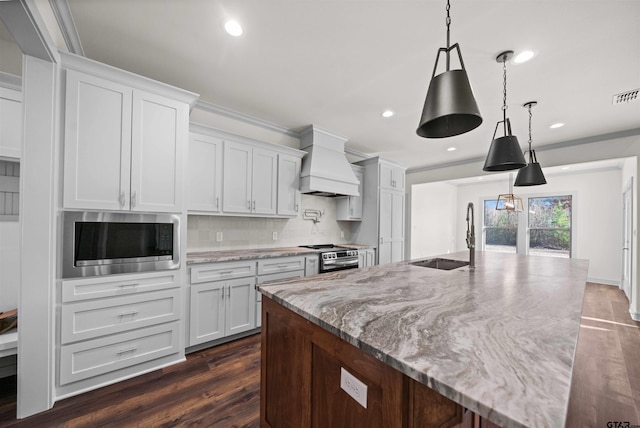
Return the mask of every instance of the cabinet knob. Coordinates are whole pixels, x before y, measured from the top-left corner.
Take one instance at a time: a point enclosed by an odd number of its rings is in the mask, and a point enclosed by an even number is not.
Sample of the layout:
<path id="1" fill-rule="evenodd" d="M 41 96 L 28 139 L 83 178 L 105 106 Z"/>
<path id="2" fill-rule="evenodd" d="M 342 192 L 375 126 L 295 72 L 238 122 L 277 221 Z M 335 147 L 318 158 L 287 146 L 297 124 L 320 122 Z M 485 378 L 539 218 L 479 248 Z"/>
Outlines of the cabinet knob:
<path id="1" fill-rule="evenodd" d="M 219 197 L 216 197 L 216 209 L 219 209 Z"/>
<path id="2" fill-rule="evenodd" d="M 253 204 L 252 210 L 255 211 L 256 207 L 256 203 L 254 199 Z"/>
<path id="3" fill-rule="evenodd" d="M 251 208 L 251 202 L 252 201 L 248 200 L 248 209 L 250 212 Z"/>

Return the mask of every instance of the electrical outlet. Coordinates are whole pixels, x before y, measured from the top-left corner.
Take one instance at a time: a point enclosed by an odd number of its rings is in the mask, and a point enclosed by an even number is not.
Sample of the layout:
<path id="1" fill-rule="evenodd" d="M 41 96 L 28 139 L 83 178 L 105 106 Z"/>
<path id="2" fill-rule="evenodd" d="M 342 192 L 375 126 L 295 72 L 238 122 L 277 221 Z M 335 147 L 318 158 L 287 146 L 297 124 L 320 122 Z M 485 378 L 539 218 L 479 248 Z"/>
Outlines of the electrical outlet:
<path id="1" fill-rule="evenodd" d="M 353 375 L 341 367 L 340 386 L 343 390 L 361 405 L 362 407 L 367 408 L 367 385 L 360 381 Z"/>
<path id="2" fill-rule="evenodd" d="M 223 240 L 223 232 L 221 231 L 217 232 L 216 233 L 216 241 L 218 242 L 222 242 Z"/>
<path id="3" fill-rule="evenodd" d="M 272 238 L 275 242 L 278 238 L 278 234 L 275 230 L 273 233 L 272 231 Z"/>

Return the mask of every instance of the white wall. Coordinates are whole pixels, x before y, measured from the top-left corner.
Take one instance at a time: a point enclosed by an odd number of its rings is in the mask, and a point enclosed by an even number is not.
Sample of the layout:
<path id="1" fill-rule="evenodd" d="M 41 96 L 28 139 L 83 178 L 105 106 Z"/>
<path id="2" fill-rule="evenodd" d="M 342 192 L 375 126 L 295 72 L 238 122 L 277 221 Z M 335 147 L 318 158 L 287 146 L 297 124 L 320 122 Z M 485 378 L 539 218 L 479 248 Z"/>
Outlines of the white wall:
<path id="1" fill-rule="evenodd" d="M 572 249 L 572 257 L 589 260 L 589 281 L 619 285 L 621 276 L 621 266 L 622 194 L 621 190 L 622 170 L 617 168 L 608 170 L 547 176 L 548 184 L 543 186 L 514 187 L 514 193 L 520 196 L 548 196 L 573 194 L 575 198 L 573 202 L 573 231 L 576 235 L 576 247 Z M 458 191 L 456 231 L 456 251 L 464 251 L 466 247 L 465 237 L 466 231 L 466 223 L 464 218 L 468 201 L 476 205 L 476 230 L 477 248 L 479 248 L 482 237 L 482 197 L 495 198 L 501 193 L 508 193 L 508 182 L 504 180 L 458 186 Z"/>
<path id="2" fill-rule="evenodd" d="M 459 212 L 457 204 L 457 186 L 442 182 L 413 185 L 412 191 L 410 228 L 406 231 L 410 234 L 411 245 L 410 254 L 413 259 L 448 253 L 455 251 L 456 227 Z"/>
<path id="3" fill-rule="evenodd" d="M 315 209 L 325 212 L 317 224 L 309 220 L 304 220 L 301 216 L 291 219 L 285 219 L 188 215 L 188 226 L 187 251 L 225 250 L 230 249 L 284 247 L 311 244 L 343 244 L 351 242 L 351 222 L 343 221 L 336 221 L 336 204 L 335 199 L 326 197 L 309 195 L 301 195 L 301 213 L 306 209 Z M 223 232 L 223 242 L 216 242 L 216 232 Z M 277 232 L 278 240 L 272 240 L 273 232 Z"/>

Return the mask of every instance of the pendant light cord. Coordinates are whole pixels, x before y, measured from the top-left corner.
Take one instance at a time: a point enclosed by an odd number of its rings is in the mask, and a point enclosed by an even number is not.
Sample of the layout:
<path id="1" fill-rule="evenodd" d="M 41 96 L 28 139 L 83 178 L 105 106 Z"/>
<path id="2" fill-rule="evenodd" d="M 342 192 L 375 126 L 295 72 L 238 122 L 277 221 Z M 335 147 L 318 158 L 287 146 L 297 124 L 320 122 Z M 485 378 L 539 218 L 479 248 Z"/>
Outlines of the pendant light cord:
<path id="1" fill-rule="evenodd" d="M 529 154 L 530 162 L 533 162 L 532 153 L 532 105 L 530 102 L 528 106 L 529 116 L 529 138 L 528 142 L 529 148 Z"/>
<path id="2" fill-rule="evenodd" d="M 447 29 L 446 40 L 446 45 L 447 49 L 446 56 L 446 71 L 450 71 L 450 50 L 449 52 L 450 46 L 450 26 L 451 22 L 450 13 L 450 4 L 449 0 L 447 0 L 446 13 L 447 11 L 446 24 Z"/>
<path id="3" fill-rule="evenodd" d="M 503 112 L 503 121 L 504 135 L 507 135 L 506 110 L 507 112 L 507 79 L 506 58 L 506 54 L 503 58 L 503 104 L 502 108 Z"/>

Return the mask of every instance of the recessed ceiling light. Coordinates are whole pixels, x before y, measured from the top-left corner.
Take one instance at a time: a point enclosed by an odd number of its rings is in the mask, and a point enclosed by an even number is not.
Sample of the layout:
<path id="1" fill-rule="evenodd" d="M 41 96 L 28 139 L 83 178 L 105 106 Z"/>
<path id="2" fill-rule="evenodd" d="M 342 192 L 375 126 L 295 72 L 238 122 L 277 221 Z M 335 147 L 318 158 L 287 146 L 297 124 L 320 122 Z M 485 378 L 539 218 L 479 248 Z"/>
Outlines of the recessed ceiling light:
<path id="1" fill-rule="evenodd" d="M 567 170 L 571 168 L 569 166 L 565 166 L 560 169 L 565 170 Z"/>
<path id="2" fill-rule="evenodd" d="M 551 125 L 550 126 L 551 129 L 556 129 L 564 126 L 564 123 L 555 123 Z"/>
<path id="3" fill-rule="evenodd" d="M 447 151 L 451 152 L 456 150 L 456 147 L 451 147 L 447 148 Z"/>
<path id="4" fill-rule="evenodd" d="M 518 64 L 526 62 L 532 59 L 535 55 L 536 54 L 532 51 L 528 50 L 526 50 L 519 52 L 513 59 L 514 63 Z"/>
<path id="5" fill-rule="evenodd" d="M 385 118 L 389 118 L 395 115 L 395 112 L 392 110 L 386 109 L 388 110 L 386 110 L 382 112 L 382 116 Z"/>
<path id="6" fill-rule="evenodd" d="M 479 177 L 476 179 L 480 180 L 483 180 L 483 177 Z"/>
<path id="7" fill-rule="evenodd" d="M 234 20 L 229 20 L 225 23 L 224 27 L 228 34 L 229 34 L 235 37 L 241 36 L 243 34 L 243 30 L 241 25 L 240 25 L 238 21 Z"/>

